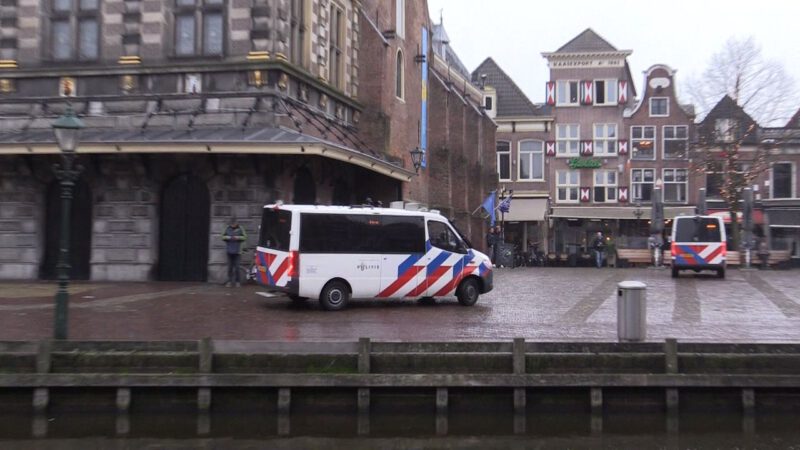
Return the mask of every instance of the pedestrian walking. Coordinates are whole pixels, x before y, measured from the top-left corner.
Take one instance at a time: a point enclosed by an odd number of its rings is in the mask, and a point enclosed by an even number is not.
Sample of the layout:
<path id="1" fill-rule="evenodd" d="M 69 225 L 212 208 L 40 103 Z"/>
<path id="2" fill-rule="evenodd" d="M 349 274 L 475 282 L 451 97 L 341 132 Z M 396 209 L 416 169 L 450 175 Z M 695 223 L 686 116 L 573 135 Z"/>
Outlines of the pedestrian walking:
<path id="1" fill-rule="evenodd" d="M 241 284 L 239 266 L 243 249 L 247 236 L 245 229 L 239 225 L 237 218 L 233 216 L 222 235 L 222 239 L 226 244 L 226 251 L 228 266 L 228 277 L 225 286 L 228 287 L 235 286 L 240 288 Z"/>
<path id="2" fill-rule="evenodd" d="M 606 243 L 604 238 L 602 232 L 598 231 L 592 244 L 592 247 L 596 254 L 596 264 L 597 268 L 601 268 L 603 264 L 605 257 L 605 251 Z"/>

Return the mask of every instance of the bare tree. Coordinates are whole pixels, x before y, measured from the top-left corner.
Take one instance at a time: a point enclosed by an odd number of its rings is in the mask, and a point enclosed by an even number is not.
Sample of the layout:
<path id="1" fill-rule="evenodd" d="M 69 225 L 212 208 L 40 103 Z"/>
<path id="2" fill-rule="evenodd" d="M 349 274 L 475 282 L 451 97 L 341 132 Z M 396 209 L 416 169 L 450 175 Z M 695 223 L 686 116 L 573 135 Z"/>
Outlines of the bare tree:
<path id="1" fill-rule="evenodd" d="M 705 173 L 707 178 L 713 181 L 709 195 L 718 193 L 730 212 L 733 245 L 738 249 L 739 241 L 738 212 L 742 210 L 741 202 L 744 188 L 753 186 L 761 174 L 769 168 L 768 157 L 770 148 L 777 143 L 761 139 L 761 125 L 783 125 L 796 107 L 794 83 L 781 64 L 764 59 L 760 49 L 752 38 L 737 40 L 733 38 L 728 40 L 721 52 L 714 55 L 702 78 L 689 80 L 689 93 L 704 118 L 698 129 L 698 135 L 692 150 L 692 166 L 696 171 Z"/>
<path id="2" fill-rule="evenodd" d="M 782 126 L 796 110 L 798 102 L 794 81 L 780 62 L 764 58 L 760 46 L 750 37 L 742 40 L 731 38 L 727 41 L 721 51 L 713 55 L 709 65 L 701 77 L 691 77 L 687 82 L 689 98 L 698 109 L 698 117 L 703 117 L 726 95 L 730 97 L 751 116 L 763 126 Z"/>

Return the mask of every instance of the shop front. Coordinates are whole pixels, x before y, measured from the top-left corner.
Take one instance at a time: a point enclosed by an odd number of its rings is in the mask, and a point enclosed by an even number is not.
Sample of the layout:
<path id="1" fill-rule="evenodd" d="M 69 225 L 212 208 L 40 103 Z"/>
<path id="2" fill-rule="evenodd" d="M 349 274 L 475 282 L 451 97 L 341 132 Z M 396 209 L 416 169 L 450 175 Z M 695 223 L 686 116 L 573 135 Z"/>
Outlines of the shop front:
<path id="1" fill-rule="evenodd" d="M 790 253 L 792 267 L 800 267 L 800 206 L 797 207 L 773 208 L 766 210 L 767 217 L 770 249 L 774 250 L 788 250 Z"/>
<path id="2" fill-rule="evenodd" d="M 511 202 L 509 212 L 497 217 L 504 231 L 505 242 L 513 244 L 518 251 L 529 252 L 529 246 L 537 246 L 539 251 L 547 251 L 548 235 L 548 229 L 546 219 L 549 199 L 545 197 L 533 198 L 519 198 L 515 196 Z"/>

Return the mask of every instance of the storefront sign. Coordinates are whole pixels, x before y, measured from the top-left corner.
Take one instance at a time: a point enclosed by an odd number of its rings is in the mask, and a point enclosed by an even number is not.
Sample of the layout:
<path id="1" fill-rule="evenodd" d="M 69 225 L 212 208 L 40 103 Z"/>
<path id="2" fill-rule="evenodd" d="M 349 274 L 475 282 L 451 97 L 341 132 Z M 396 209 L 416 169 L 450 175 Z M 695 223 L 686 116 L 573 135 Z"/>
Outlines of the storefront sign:
<path id="1" fill-rule="evenodd" d="M 602 165 L 601 161 L 596 159 L 580 158 L 572 158 L 568 160 L 568 166 L 572 169 L 582 169 L 586 168 L 591 169 L 596 169 L 601 167 Z"/>

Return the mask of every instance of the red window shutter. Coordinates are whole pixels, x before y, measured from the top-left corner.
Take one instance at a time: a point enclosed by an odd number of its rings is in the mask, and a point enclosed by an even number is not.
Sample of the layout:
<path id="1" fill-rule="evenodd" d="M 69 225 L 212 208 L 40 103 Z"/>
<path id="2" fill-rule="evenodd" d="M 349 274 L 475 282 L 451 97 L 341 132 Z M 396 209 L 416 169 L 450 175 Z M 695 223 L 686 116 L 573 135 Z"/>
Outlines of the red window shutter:
<path id="1" fill-rule="evenodd" d="M 545 142 L 546 154 L 548 156 L 555 156 L 556 154 L 556 142 L 554 141 L 547 141 Z"/>
<path id="2" fill-rule="evenodd" d="M 628 187 L 626 186 L 624 187 L 619 187 L 618 190 L 618 200 L 621 204 L 622 203 L 628 202 Z"/>
<path id="3" fill-rule="evenodd" d="M 555 105 L 556 101 L 555 100 L 555 82 L 546 82 L 546 103 L 549 105 Z"/>
<path id="4" fill-rule="evenodd" d="M 621 155 L 627 155 L 628 153 L 628 141 L 626 140 L 618 140 L 618 154 Z"/>
<path id="5" fill-rule="evenodd" d="M 581 155 L 586 156 L 592 156 L 593 154 L 593 141 L 587 140 L 586 141 L 582 141 L 582 146 Z"/>
<path id="6" fill-rule="evenodd" d="M 590 202 L 591 198 L 591 188 L 589 187 L 580 187 L 580 201 L 583 202 Z"/>
<path id="7" fill-rule="evenodd" d="M 593 81 L 581 81 L 580 84 L 581 104 L 586 105 L 591 105 L 593 97 L 592 94 L 592 89 Z"/>
<path id="8" fill-rule="evenodd" d="M 619 80 L 618 85 L 618 103 L 622 104 L 627 103 L 627 84 L 628 84 L 627 80 Z"/>

